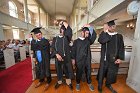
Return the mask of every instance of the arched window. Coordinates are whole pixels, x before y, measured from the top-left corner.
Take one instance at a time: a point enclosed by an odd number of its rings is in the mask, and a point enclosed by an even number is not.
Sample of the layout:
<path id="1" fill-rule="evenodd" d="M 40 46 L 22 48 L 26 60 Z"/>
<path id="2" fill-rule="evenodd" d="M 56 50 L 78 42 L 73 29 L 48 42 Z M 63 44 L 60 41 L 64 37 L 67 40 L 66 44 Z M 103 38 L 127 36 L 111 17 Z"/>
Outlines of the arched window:
<path id="1" fill-rule="evenodd" d="M 18 18 L 17 9 L 17 8 L 14 2 L 10 1 L 8 2 L 9 6 L 9 12 L 10 16 L 12 16 Z"/>

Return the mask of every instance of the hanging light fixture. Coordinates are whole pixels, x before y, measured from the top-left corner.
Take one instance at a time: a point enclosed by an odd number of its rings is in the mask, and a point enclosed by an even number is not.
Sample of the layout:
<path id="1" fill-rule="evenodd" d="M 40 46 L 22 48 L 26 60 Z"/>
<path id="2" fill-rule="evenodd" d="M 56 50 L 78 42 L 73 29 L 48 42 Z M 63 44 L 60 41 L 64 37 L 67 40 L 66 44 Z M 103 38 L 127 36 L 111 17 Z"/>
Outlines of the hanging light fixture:
<path id="1" fill-rule="evenodd" d="M 127 28 L 133 29 L 135 27 L 134 23 L 130 22 L 132 23 L 128 23 L 127 26 Z"/>
<path id="2" fill-rule="evenodd" d="M 132 21 L 127 24 L 127 28 L 133 29 L 135 26 L 134 22 L 135 24 L 134 18 L 135 20 L 134 15 Z"/>
<path id="3" fill-rule="evenodd" d="M 54 25 L 57 25 L 58 23 L 57 19 L 56 18 L 56 0 L 55 1 L 55 14 Z"/>

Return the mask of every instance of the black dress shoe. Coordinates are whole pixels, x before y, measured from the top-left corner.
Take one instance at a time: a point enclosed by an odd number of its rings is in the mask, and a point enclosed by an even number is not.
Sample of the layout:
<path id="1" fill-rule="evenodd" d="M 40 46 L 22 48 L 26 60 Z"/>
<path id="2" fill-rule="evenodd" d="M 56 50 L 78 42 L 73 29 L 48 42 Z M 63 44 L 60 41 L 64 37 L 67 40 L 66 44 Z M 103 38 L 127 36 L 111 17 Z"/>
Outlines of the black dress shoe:
<path id="1" fill-rule="evenodd" d="M 67 85 L 65 80 L 63 78 L 62 83 L 65 85 Z"/>
<path id="2" fill-rule="evenodd" d="M 68 85 L 71 90 L 73 90 L 73 88 L 72 84 L 70 84 Z"/>
<path id="3" fill-rule="evenodd" d="M 54 87 L 55 87 L 56 90 L 61 84 L 60 84 L 57 82 Z"/>
<path id="4" fill-rule="evenodd" d="M 117 91 L 115 91 L 111 85 L 106 85 L 107 88 L 113 93 L 117 93 Z"/>
<path id="5" fill-rule="evenodd" d="M 35 86 L 35 88 L 37 88 L 42 85 L 42 82 L 38 82 Z"/>

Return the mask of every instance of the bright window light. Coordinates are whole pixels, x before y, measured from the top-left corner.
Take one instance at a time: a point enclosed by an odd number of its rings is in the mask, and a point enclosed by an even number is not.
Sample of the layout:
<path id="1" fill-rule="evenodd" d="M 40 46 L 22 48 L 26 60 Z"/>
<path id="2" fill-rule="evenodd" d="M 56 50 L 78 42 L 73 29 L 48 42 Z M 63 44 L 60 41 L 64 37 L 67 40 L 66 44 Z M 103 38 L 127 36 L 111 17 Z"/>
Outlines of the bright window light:
<path id="1" fill-rule="evenodd" d="M 9 10 L 10 16 L 12 16 L 18 18 L 17 9 L 16 4 L 15 6 L 14 2 L 10 1 L 8 2 L 9 4 Z"/>
<path id="2" fill-rule="evenodd" d="M 15 39 L 19 39 L 19 29 L 13 29 L 13 38 Z"/>

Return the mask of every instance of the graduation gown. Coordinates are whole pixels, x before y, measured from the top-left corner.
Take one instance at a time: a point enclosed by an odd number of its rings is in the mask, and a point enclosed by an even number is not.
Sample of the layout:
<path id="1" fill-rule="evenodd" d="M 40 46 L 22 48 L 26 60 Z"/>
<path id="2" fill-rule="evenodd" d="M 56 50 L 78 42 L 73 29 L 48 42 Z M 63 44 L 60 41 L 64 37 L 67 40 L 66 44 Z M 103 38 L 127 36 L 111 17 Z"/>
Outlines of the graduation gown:
<path id="1" fill-rule="evenodd" d="M 36 40 L 32 40 L 31 45 L 31 51 L 32 49 L 34 53 L 33 57 L 34 59 L 35 57 L 38 62 L 37 55 L 37 51 L 40 50 L 41 52 L 42 61 L 37 63 L 36 66 L 36 77 L 39 79 L 44 79 L 46 77 L 51 77 L 50 68 L 50 45 L 48 40 L 44 38 L 43 37 L 40 41 Z"/>
<path id="2" fill-rule="evenodd" d="M 113 63 L 117 60 L 115 59 L 119 59 L 124 60 L 124 47 L 123 36 L 120 34 L 110 35 L 107 33 L 106 33 L 103 31 L 100 35 L 98 41 L 101 45 L 101 52 L 100 65 L 97 77 L 98 81 L 98 83 L 102 85 L 104 77 L 106 77 L 106 84 L 112 84 L 116 82 L 117 73 L 118 73 L 119 64 L 117 64 Z"/>
<path id="3" fill-rule="evenodd" d="M 69 25 L 65 31 L 64 30 L 64 35 L 63 37 L 59 36 L 57 36 L 53 38 L 52 49 L 52 55 L 50 56 L 55 57 L 55 61 L 57 62 L 55 62 L 57 73 L 58 79 L 59 81 L 62 77 L 63 72 L 64 69 L 66 76 L 66 78 L 71 78 L 72 80 L 73 76 L 73 71 L 72 66 L 71 59 L 70 44 L 69 46 L 72 36 L 72 30 Z M 58 54 L 64 59 L 64 62 L 59 62 L 56 57 L 55 55 Z M 58 66 L 61 66 L 61 64 L 64 64 L 64 66 L 63 70 Z"/>
<path id="4" fill-rule="evenodd" d="M 51 57 L 53 57 L 57 54 L 61 55 L 61 57 L 67 56 L 66 57 L 68 61 L 67 61 L 68 63 L 71 59 L 69 58 L 71 58 L 70 51 L 70 45 L 69 44 L 71 40 L 72 36 L 72 30 L 69 25 L 66 30 L 65 32 L 64 30 L 64 36 L 62 37 L 57 36 L 53 38 L 52 49 L 52 53 Z"/>
<path id="5" fill-rule="evenodd" d="M 91 35 L 87 38 L 86 38 L 83 40 L 79 39 L 79 38 L 74 41 L 72 49 L 72 59 L 75 59 L 76 67 L 76 79 L 77 83 L 80 83 L 80 81 L 79 81 L 82 76 L 83 72 L 86 71 L 85 73 L 86 73 L 87 82 L 90 83 L 91 83 L 91 54 L 90 45 L 93 44 L 96 38 L 96 34 L 94 30 L 92 34 L 93 35 Z"/>

